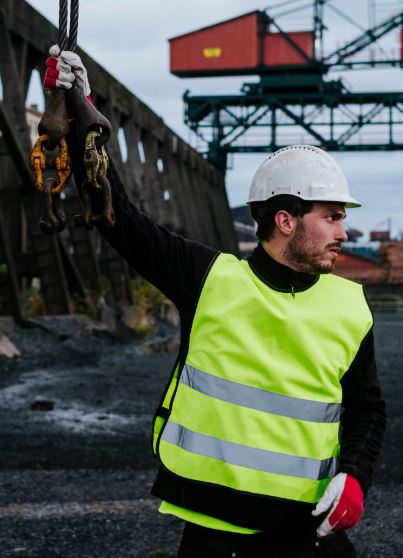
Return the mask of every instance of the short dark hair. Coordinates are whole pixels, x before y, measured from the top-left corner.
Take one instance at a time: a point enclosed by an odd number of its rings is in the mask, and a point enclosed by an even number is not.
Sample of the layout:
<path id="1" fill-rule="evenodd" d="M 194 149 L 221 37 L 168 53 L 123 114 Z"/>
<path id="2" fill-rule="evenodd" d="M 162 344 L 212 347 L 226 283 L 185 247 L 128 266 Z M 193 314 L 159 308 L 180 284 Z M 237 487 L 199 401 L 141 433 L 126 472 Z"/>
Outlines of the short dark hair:
<path id="1" fill-rule="evenodd" d="M 281 210 L 287 211 L 295 217 L 301 217 L 313 210 L 313 202 L 304 200 L 295 196 L 286 194 L 282 194 L 265 201 L 251 202 L 250 207 L 251 214 L 258 226 L 256 236 L 261 240 L 269 240 L 273 237 L 275 229 L 275 215 Z"/>

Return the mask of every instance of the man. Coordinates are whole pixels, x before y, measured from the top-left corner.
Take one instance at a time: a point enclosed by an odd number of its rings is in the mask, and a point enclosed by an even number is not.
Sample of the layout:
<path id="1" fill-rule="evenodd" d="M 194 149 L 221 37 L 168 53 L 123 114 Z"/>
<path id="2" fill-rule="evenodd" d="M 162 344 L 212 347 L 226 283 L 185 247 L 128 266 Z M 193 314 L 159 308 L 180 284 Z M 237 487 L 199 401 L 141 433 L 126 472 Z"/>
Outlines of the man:
<path id="1" fill-rule="evenodd" d="M 344 530 L 356 524 L 362 514 L 364 496 L 370 484 L 373 465 L 380 448 L 385 425 L 384 403 L 381 398 L 374 355 L 373 321 L 361 286 L 331 274 L 343 241 L 347 239 L 343 224 L 346 208 L 360 206 L 349 194 L 346 179 L 335 161 L 322 150 L 311 146 L 291 146 L 270 155 L 257 171 L 250 190 L 249 202 L 260 242 L 251 257 L 243 261 L 167 231 L 131 204 L 112 163 L 109 171 L 116 222 L 112 229 L 99 225 L 100 232 L 135 269 L 174 302 L 181 315 L 181 345 L 175 365 L 154 420 L 153 449 L 160 466 L 152 493 L 162 498 L 161 512 L 173 514 L 187 521 L 178 557 L 292 557 L 296 558 L 356 556 Z M 74 81 L 88 93 L 86 72 L 78 56 L 64 51 L 60 57 L 49 59 L 44 87 L 70 87 Z M 84 172 L 74 142 L 70 142 L 77 184 L 81 183 Z"/>

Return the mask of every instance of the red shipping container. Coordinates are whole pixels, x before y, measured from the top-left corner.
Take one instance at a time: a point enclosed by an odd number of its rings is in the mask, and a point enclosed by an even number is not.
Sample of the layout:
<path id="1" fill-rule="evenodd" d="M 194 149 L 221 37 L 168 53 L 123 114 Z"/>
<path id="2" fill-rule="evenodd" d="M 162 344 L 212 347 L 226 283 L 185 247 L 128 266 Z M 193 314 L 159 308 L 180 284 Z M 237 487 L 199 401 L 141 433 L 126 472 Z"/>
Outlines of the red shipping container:
<path id="1" fill-rule="evenodd" d="M 287 34 L 296 43 L 297 48 L 291 44 L 282 33 L 269 33 L 270 19 L 266 13 L 261 11 L 254 11 L 238 17 L 213 25 L 170 39 L 170 69 L 173 74 L 183 77 L 259 74 L 273 66 L 286 65 L 294 66 L 307 64 L 307 60 L 298 48 L 302 50 L 310 59 L 313 55 L 313 35 L 312 31 L 294 32 Z"/>
<path id="2" fill-rule="evenodd" d="M 264 37 L 263 41 L 264 45 L 264 63 L 266 66 L 285 65 L 299 65 L 308 63 L 306 59 L 287 39 L 283 34 L 277 33 L 267 33 Z M 293 32 L 288 34 L 290 38 L 309 58 L 313 58 L 313 45 L 314 37 L 312 31 L 304 31 L 302 32 Z"/>
<path id="3" fill-rule="evenodd" d="M 244 15 L 170 39 L 170 68 L 172 73 L 181 76 L 191 75 L 222 74 L 226 71 L 231 73 L 254 68 L 259 64 L 259 21 L 261 12 L 255 11 Z"/>
<path id="4" fill-rule="evenodd" d="M 381 241 L 381 242 L 390 240 L 390 232 L 391 231 L 388 230 L 384 231 L 370 231 L 370 240 L 373 241 Z"/>

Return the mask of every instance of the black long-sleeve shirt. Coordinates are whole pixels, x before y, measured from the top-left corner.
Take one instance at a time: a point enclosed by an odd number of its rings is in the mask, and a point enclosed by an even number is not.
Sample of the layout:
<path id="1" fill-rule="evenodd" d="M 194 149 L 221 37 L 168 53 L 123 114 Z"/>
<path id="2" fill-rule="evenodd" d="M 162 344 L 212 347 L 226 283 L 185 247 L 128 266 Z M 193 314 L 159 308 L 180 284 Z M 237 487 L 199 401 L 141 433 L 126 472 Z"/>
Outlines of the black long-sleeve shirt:
<path id="1" fill-rule="evenodd" d="M 171 232 L 140 211 L 130 201 L 112 163 L 107 174 L 111 184 L 116 223 L 112 228 L 98 226 L 102 235 L 137 272 L 163 292 L 177 306 L 181 319 L 181 346 L 186 347 L 199 295 L 206 273 L 219 251 Z M 341 381 L 343 392 L 341 423 L 341 447 L 339 471 L 353 475 L 359 480 L 365 493 L 371 482 L 373 466 L 381 445 L 386 422 L 384 402 L 381 397 L 374 353 L 373 329 L 371 329 L 362 342 L 353 362 Z M 153 489 L 153 493 L 175 504 L 209 514 L 214 507 L 216 517 L 253 528 L 262 529 L 269 523 L 277 522 L 279 527 L 293 519 L 302 525 L 311 522 L 312 505 L 263 497 L 262 504 L 249 510 L 250 524 L 246 525 L 236 510 L 249 505 L 239 494 L 230 494 L 224 487 L 204 486 L 189 480 L 180 478 L 161 467 Z M 312 286 L 319 276 L 297 272 L 271 258 L 259 244 L 248 260 L 249 265 L 260 279 L 276 290 L 298 293 Z M 75 176 L 78 183 L 82 178 L 82 169 L 76 164 Z"/>

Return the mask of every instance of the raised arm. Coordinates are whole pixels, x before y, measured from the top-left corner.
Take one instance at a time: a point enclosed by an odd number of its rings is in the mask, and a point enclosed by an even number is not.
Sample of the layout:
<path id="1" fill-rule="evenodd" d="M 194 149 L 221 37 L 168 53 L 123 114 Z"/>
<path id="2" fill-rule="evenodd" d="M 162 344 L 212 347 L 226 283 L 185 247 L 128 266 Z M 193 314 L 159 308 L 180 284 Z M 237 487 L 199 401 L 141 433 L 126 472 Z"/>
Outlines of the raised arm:
<path id="1" fill-rule="evenodd" d="M 112 191 L 112 200 L 116 221 L 114 227 L 109 227 L 99 224 L 98 229 L 103 236 L 138 273 L 164 293 L 177 307 L 181 313 L 188 313 L 193 311 L 205 274 L 218 252 L 214 249 L 203 244 L 186 239 L 179 235 L 156 223 L 153 218 L 141 211 L 130 201 L 112 161 L 111 160 L 108 175 Z M 70 141 L 70 152 L 72 156 L 75 180 L 79 185 L 83 178 L 83 169 L 75 141 Z M 93 207 L 95 212 L 99 211 L 100 198 L 94 193 L 93 198 Z"/>
<path id="2" fill-rule="evenodd" d="M 194 241 L 188 240 L 157 224 L 151 217 L 137 209 L 130 201 L 112 161 L 110 161 L 108 176 L 112 191 L 112 200 L 116 221 L 113 227 L 97 225 L 100 232 L 105 238 L 136 271 L 170 298 L 182 314 L 192 313 L 206 272 L 218 252 L 214 249 Z M 73 83 L 82 89 L 88 100 L 90 91 L 86 70 L 79 56 L 74 53 L 66 51 L 60 53 L 57 47 L 51 47 L 50 53 L 54 55 L 47 60 L 47 68 L 44 84 L 45 88 L 54 88 L 71 89 Z M 69 148 L 76 183 L 79 188 L 84 179 L 83 154 L 79 152 L 72 132 L 68 138 Z M 93 192 L 92 197 L 93 209 L 95 213 L 100 211 L 101 200 L 98 192 Z"/>

